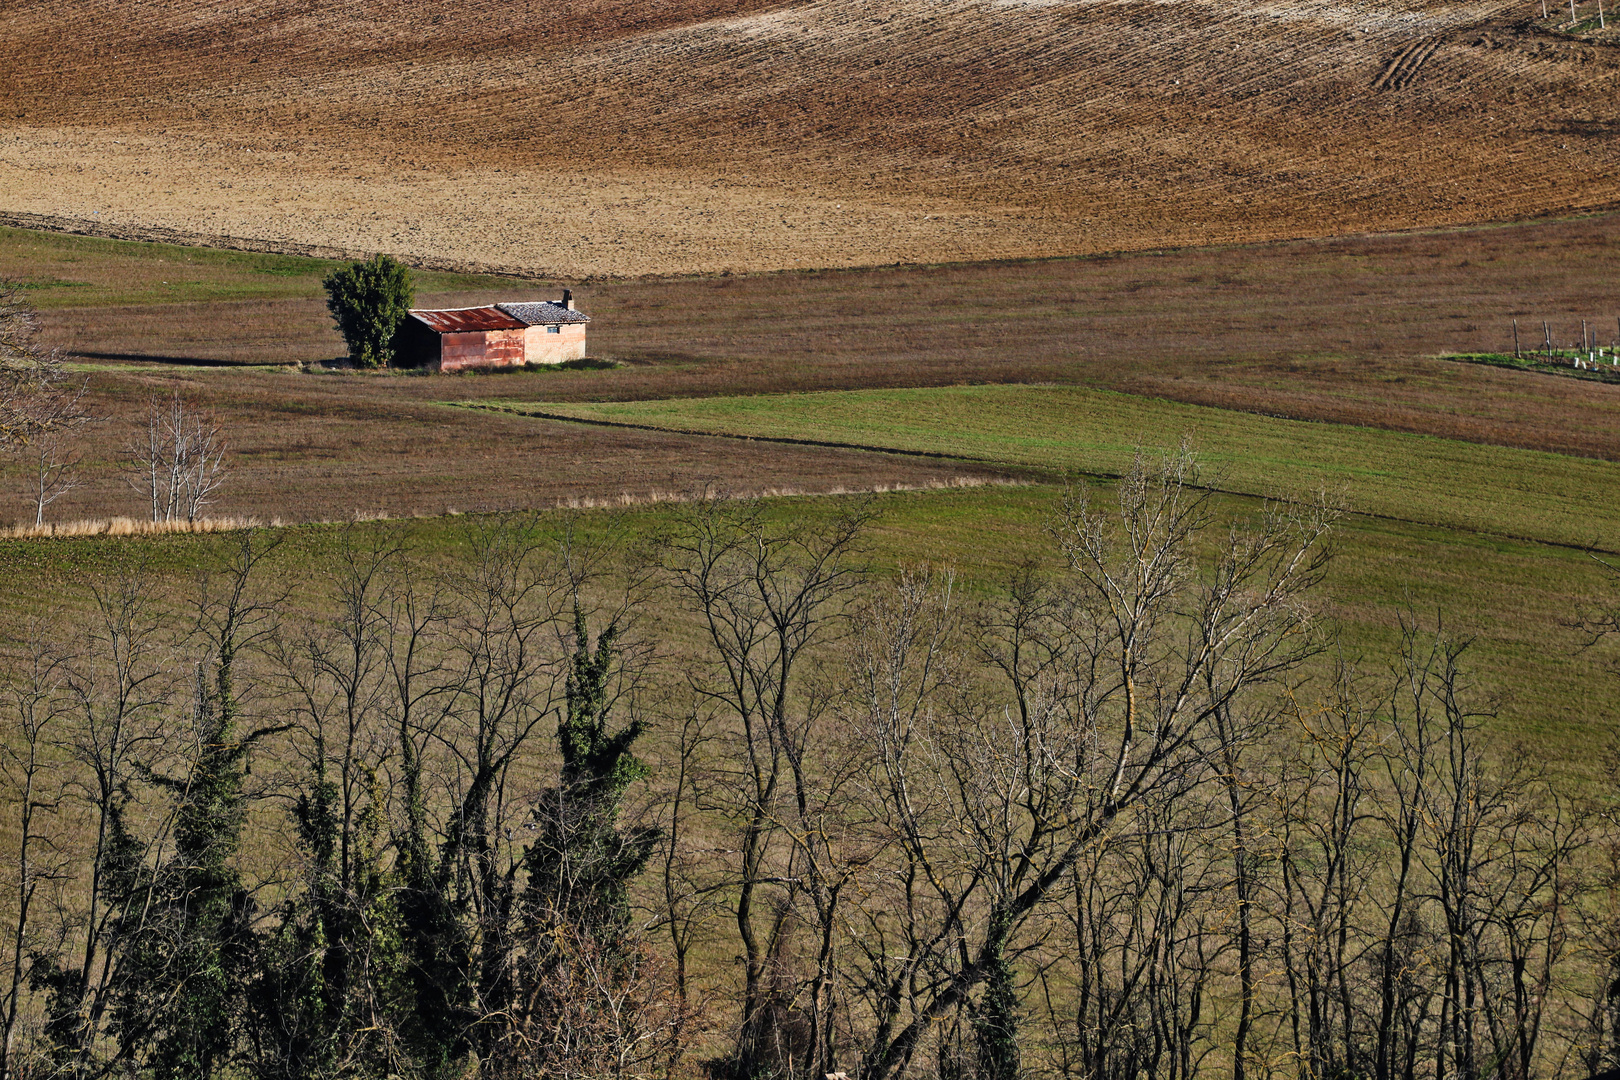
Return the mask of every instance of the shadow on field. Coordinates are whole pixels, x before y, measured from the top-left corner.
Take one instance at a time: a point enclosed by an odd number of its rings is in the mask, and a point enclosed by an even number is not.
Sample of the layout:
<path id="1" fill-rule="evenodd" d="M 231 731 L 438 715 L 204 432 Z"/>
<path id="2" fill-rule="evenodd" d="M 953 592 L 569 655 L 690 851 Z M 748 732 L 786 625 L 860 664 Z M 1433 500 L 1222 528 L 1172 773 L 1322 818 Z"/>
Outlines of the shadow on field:
<path id="1" fill-rule="evenodd" d="M 221 368 L 250 366 L 249 363 L 215 358 L 178 356 L 123 352 L 76 351 L 71 355 L 83 359 L 149 363 L 196 367 Z"/>

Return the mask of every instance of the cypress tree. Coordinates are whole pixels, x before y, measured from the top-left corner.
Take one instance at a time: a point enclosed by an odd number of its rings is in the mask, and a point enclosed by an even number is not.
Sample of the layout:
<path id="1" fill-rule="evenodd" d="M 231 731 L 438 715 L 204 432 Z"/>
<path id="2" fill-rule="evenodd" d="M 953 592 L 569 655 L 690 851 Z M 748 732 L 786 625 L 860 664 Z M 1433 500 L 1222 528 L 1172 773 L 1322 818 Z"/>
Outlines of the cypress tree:
<path id="1" fill-rule="evenodd" d="M 461 917 L 465 908 L 454 899 L 448 861 L 437 859 L 429 836 L 429 825 L 422 782 L 422 763 L 410 734 L 401 723 L 400 740 L 406 821 L 396 840 L 398 852 L 396 871 L 401 888 L 397 898 L 403 987 L 412 1004 L 410 1020 L 403 1033 L 405 1044 L 425 1076 L 450 1075 L 470 1047 L 467 1033 L 477 1017 L 472 1005 L 472 988 L 468 980 L 471 967 L 471 948 Z"/>
<path id="2" fill-rule="evenodd" d="M 373 368 L 390 364 L 394 357 L 394 338 L 413 301 L 413 290 L 408 267 L 388 255 L 376 254 L 372 259 L 330 272 L 321 282 L 328 296 L 328 308 L 347 346 L 350 357 L 357 366 Z"/>
<path id="3" fill-rule="evenodd" d="M 657 834 L 644 828 L 621 833 L 618 821 L 626 789 L 647 775 L 647 767 L 631 751 L 645 729 L 638 717 L 616 731 L 610 730 L 611 682 L 619 652 L 620 628 L 609 624 L 592 648 L 585 613 L 576 603 L 574 615 L 575 649 L 565 687 L 565 706 L 557 734 L 561 757 L 560 784 L 546 793 L 536 813 L 538 838 L 527 854 L 529 875 L 528 906 L 531 911 L 549 910 L 596 934 L 617 935 L 629 921 L 627 885 L 647 865 Z"/>
<path id="4" fill-rule="evenodd" d="M 565 703 L 557 733 L 561 762 L 558 785 L 542 794 L 531 820 L 537 836 L 522 860 L 529 878 L 517 909 L 513 1000 L 523 1004 L 508 1020 L 514 1037 L 501 1041 L 505 1049 L 489 1075 L 520 1077 L 548 1074 L 557 1051 L 545 1037 L 561 1017 L 592 1012 L 588 995 L 600 991 L 599 977 L 624 988 L 645 979 L 630 924 L 628 885 L 645 866 L 657 840 L 655 829 L 619 827 L 624 792 L 648 771 L 631 749 L 645 729 L 637 718 L 613 731 L 613 681 L 621 649 L 618 625 L 607 626 L 592 647 L 585 614 L 577 604 L 574 613 L 575 646 L 565 686 Z M 577 1057 L 598 1048 L 582 1043 L 563 1051 Z M 594 978 L 579 978 L 586 966 L 597 972 Z"/>
<path id="5" fill-rule="evenodd" d="M 255 996 L 259 1076 L 304 1080 L 334 1075 L 357 1066 L 381 1076 L 400 1072 L 395 1034 L 410 1031 L 415 1023 L 404 975 L 405 961 L 401 921 L 392 896 L 393 876 L 383 871 L 380 858 L 381 815 L 378 810 L 375 774 L 369 776 L 370 803 L 360 814 L 350 840 L 354 865 L 346 886 L 337 857 L 342 827 L 336 810 L 337 787 L 328 777 L 323 745 L 318 744 L 309 787 L 299 797 L 293 813 L 305 862 L 302 894 L 288 904 L 273 940 L 266 945 L 266 971 Z"/>
<path id="6" fill-rule="evenodd" d="M 212 1077 L 230 1059 L 240 1024 L 246 985 L 257 975 L 259 942 L 252 927 L 253 905 L 233 861 L 239 847 L 244 813 L 242 787 L 246 743 L 236 738 L 231 651 L 222 651 L 216 660 L 214 685 L 211 689 L 200 664 L 194 712 L 199 749 L 187 779 L 158 781 L 177 796 L 173 857 L 156 872 L 150 911 L 131 910 L 128 938 L 128 976 L 115 1013 L 114 1029 L 126 1040 L 149 1045 L 148 1065 L 157 1079 Z"/>
<path id="7" fill-rule="evenodd" d="M 126 1057 L 143 1058 L 153 1080 L 199 1080 L 217 1075 L 236 1056 L 248 999 L 261 967 L 261 942 L 253 927 L 254 903 L 235 865 L 247 809 L 244 785 L 248 750 L 260 739 L 285 731 L 290 725 L 273 725 L 240 735 L 235 665 L 240 652 L 263 633 L 277 601 L 255 602 L 248 594 L 251 577 L 278 542 L 264 543 L 256 530 L 245 530 L 222 575 L 223 595 L 203 598 L 199 611 L 212 653 L 212 679 L 206 663 L 197 664 L 193 712 L 195 749 L 187 777 L 152 777 L 175 801 L 172 856 L 152 873 L 150 884 L 128 902 L 114 932 L 122 950 L 121 980 L 110 1026 Z"/>

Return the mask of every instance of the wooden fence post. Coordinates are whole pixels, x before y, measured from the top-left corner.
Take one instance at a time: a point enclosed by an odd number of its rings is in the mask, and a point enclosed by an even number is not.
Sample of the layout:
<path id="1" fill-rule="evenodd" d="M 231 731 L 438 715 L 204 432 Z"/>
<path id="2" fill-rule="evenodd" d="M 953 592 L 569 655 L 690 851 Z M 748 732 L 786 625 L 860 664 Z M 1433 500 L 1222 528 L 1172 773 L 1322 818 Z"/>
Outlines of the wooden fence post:
<path id="1" fill-rule="evenodd" d="M 1516 360 L 1521 358 L 1520 348 L 1519 331 L 1516 318 L 1512 320 L 1513 326 L 1514 354 Z"/>

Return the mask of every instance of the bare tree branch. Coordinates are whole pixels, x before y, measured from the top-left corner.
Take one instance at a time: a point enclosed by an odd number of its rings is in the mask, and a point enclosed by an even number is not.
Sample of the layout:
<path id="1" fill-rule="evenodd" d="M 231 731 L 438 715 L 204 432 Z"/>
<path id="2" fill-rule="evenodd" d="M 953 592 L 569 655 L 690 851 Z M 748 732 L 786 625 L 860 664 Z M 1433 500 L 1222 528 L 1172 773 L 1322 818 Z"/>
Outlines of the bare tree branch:
<path id="1" fill-rule="evenodd" d="M 152 522 L 197 521 L 229 475 L 223 427 L 216 417 L 186 400 L 176 391 L 171 397 L 151 397 L 146 418 L 125 450 L 130 483 L 148 504 Z"/>

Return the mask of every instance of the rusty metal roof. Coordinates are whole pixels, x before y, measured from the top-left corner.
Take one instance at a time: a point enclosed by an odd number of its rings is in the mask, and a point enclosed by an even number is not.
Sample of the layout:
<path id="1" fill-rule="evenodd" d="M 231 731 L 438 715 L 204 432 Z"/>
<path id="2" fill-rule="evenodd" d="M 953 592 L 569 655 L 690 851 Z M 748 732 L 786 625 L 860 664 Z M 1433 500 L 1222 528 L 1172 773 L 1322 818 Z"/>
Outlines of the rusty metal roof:
<path id="1" fill-rule="evenodd" d="M 588 323 L 591 319 L 583 313 L 554 302 L 541 301 L 539 302 L 501 303 L 496 306 L 501 310 L 521 320 L 527 325 L 562 324 Z"/>
<path id="2" fill-rule="evenodd" d="M 441 310 L 411 310 L 409 314 L 438 333 L 450 333 L 521 329 L 525 328 L 528 324 L 495 307 L 487 307 Z"/>

